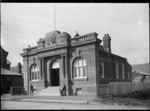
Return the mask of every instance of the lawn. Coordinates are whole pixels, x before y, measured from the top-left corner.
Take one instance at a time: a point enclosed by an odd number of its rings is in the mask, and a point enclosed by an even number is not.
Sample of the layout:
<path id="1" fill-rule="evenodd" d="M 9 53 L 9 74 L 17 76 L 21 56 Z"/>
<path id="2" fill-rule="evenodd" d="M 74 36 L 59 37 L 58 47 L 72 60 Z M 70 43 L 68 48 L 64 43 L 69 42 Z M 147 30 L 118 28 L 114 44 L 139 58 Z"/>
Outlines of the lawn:
<path id="1" fill-rule="evenodd" d="M 144 100 L 129 98 L 124 98 L 114 97 L 112 98 L 100 98 L 95 100 L 96 102 L 100 102 L 102 104 L 111 104 L 126 105 L 139 106 L 150 107 L 150 99 L 148 100 Z"/>
<path id="2" fill-rule="evenodd" d="M 125 105 L 140 106 L 149 107 L 150 109 L 150 90 L 146 90 L 144 91 L 136 91 L 131 93 L 119 95 L 115 96 L 109 97 L 98 98 L 93 101 L 97 102 L 100 102 L 102 104 L 112 104 Z"/>

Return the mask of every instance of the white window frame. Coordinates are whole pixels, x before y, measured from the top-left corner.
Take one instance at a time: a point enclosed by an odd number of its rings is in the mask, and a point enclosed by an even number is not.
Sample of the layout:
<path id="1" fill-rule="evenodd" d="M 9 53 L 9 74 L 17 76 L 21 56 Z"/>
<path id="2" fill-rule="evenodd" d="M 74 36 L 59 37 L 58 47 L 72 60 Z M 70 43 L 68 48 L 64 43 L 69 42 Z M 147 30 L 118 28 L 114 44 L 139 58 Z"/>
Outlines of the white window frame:
<path id="1" fill-rule="evenodd" d="M 81 78 L 88 78 L 86 76 L 87 70 L 86 72 L 87 68 L 85 67 L 87 67 L 85 59 L 81 58 L 77 58 L 74 63 L 73 66 L 73 71 L 74 69 L 73 73 L 73 77 L 76 79 Z"/>
<path id="2" fill-rule="evenodd" d="M 105 70 L 104 72 L 105 68 L 104 67 L 104 62 L 101 62 L 101 66 L 102 74 L 101 78 L 104 78 L 105 76 L 105 72 L 104 74 Z"/>
<path id="3" fill-rule="evenodd" d="M 30 79 L 32 81 L 38 81 L 40 79 L 39 70 L 39 66 L 35 65 L 34 64 L 31 68 Z"/>
<path id="4" fill-rule="evenodd" d="M 116 79 L 119 79 L 119 65 L 117 61 L 116 64 Z"/>
<path id="5" fill-rule="evenodd" d="M 125 66 L 123 62 L 122 65 L 122 79 L 125 79 Z"/>

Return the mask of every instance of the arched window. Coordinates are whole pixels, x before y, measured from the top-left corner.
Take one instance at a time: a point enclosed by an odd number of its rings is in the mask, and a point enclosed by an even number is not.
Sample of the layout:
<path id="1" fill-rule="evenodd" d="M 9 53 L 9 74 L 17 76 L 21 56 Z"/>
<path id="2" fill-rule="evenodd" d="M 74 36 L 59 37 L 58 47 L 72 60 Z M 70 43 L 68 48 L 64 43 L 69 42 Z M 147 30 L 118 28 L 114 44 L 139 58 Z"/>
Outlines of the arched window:
<path id="1" fill-rule="evenodd" d="M 73 77 L 76 78 L 81 78 L 86 77 L 86 62 L 83 58 L 79 58 L 77 59 L 76 59 L 73 65 Z"/>
<path id="2" fill-rule="evenodd" d="M 30 79 L 31 81 L 35 80 L 39 80 L 39 67 L 37 65 L 33 65 L 31 68 L 31 74 Z"/>

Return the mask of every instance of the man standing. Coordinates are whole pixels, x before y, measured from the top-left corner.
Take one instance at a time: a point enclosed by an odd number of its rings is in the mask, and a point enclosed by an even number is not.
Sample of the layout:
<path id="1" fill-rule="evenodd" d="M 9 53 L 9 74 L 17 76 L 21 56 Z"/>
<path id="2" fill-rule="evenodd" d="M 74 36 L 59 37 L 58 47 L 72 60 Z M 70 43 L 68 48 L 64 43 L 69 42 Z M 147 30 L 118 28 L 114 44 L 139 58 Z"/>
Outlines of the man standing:
<path id="1" fill-rule="evenodd" d="M 66 87 L 65 82 L 62 90 L 63 94 L 67 95 L 66 94 Z"/>
<path id="2" fill-rule="evenodd" d="M 30 90 L 33 95 L 33 87 L 31 83 Z"/>

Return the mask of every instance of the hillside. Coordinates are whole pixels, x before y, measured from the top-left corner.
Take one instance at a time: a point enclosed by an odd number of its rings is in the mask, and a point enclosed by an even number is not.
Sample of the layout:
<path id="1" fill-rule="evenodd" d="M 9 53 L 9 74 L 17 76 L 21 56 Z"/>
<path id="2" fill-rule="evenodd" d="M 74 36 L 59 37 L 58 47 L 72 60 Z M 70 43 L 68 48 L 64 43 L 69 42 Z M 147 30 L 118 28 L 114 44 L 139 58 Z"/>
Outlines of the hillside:
<path id="1" fill-rule="evenodd" d="M 149 69 L 149 63 L 146 63 L 142 64 L 133 64 L 132 67 L 132 72 L 135 71 L 141 72 L 148 73 L 150 72 Z"/>

